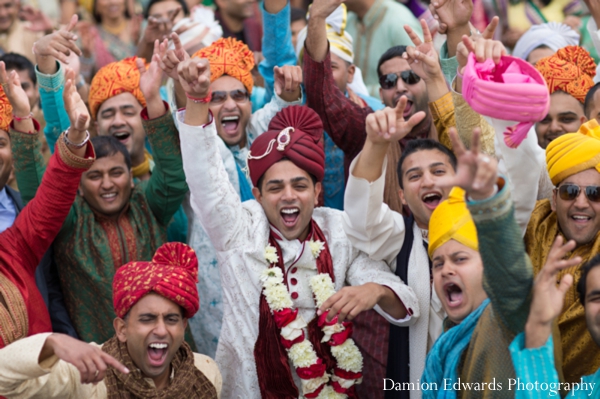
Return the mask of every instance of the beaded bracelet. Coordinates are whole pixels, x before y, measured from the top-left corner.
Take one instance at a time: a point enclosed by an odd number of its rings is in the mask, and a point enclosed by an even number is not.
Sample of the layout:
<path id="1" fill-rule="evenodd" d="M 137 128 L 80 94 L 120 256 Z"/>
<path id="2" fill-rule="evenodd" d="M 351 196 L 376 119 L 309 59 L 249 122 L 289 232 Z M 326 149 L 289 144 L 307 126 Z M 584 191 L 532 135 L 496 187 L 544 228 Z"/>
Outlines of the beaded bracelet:
<path id="1" fill-rule="evenodd" d="M 81 148 L 87 144 L 90 138 L 89 130 L 88 132 L 86 129 L 86 136 L 82 143 L 77 144 L 73 143 L 68 139 L 68 135 L 70 128 L 68 128 L 65 132 L 63 136 L 63 139 L 66 145 L 72 148 L 77 149 Z"/>
<path id="2" fill-rule="evenodd" d="M 185 93 L 186 97 L 191 100 L 195 103 L 201 104 L 205 104 L 210 103 L 211 99 L 211 95 L 212 93 L 210 89 L 209 91 L 205 97 L 203 98 L 198 98 L 191 96 L 187 93 Z"/>
<path id="3" fill-rule="evenodd" d="M 31 119 L 33 118 L 33 113 L 29 112 L 31 113 L 27 116 L 23 117 L 18 117 L 18 116 L 14 114 L 12 115 L 14 120 L 17 122 L 20 122 L 24 120 Z"/>

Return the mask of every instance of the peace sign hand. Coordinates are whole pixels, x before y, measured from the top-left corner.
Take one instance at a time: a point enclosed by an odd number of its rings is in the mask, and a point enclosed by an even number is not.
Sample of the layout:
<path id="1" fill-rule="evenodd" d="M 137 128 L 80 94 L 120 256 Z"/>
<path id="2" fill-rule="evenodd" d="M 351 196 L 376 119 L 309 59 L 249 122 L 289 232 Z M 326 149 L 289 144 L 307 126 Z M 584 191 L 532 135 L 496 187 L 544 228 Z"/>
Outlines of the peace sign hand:
<path id="1" fill-rule="evenodd" d="M 423 32 L 424 41 L 422 41 L 413 29 L 406 24 L 404 28 L 415 46 L 408 46 L 405 53 L 403 54 L 403 58 L 408 61 L 413 71 L 426 82 L 443 77 L 438 55 L 433 46 L 433 41 L 431 33 L 425 20 L 423 18 L 420 22 Z"/>

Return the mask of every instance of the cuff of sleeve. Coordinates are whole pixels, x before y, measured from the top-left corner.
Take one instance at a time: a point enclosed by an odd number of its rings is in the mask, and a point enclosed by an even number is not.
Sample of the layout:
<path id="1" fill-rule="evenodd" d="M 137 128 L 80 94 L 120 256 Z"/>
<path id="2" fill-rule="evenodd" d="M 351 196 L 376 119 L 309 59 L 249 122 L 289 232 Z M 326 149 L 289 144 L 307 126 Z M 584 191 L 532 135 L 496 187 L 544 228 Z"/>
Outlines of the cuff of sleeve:
<path id="1" fill-rule="evenodd" d="M 302 105 L 304 100 L 304 96 L 302 88 L 300 91 L 300 95 L 299 99 L 292 102 L 288 102 L 282 99 L 277 93 L 273 92 L 273 97 L 275 100 L 276 104 L 279 109 L 282 109 L 288 106 L 297 105 Z"/>
<path id="2" fill-rule="evenodd" d="M 487 199 L 479 201 L 471 201 L 467 202 L 468 208 L 475 222 L 496 218 L 510 212 L 512 206 L 512 202 L 510 192 L 509 185 L 505 183 L 505 179 L 499 176 L 498 183 L 498 192 L 493 196 Z"/>
<path id="3" fill-rule="evenodd" d="M 449 92 L 437 100 L 433 102 L 429 103 L 429 108 L 432 114 L 433 118 L 438 120 L 443 118 L 445 116 L 454 112 L 454 105 L 451 92 Z"/>
<path id="4" fill-rule="evenodd" d="M 197 126 L 191 126 L 184 123 L 186 108 L 181 108 L 183 109 L 178 110 L 176 116 L 179 123 L 185 126 L 192 127 L 199 127 L 203 129 L 207 128 L 209 126 L 214 123 L 214 118 L 212 113 L 213 112 L 209 110 L 209 122 L 203 125 Z M 215 133 L 216 131 L 216 126 L 215 128 Z"/>
<path id="5" fill-rule="evenodd" d="M 38 362 L 39 357 L 45 344 L 47 339 L 52 333 L 41 333 L 27 338 L 18 344 L 25 344 L 30 354 L 35 354 L 35 362 L 31 363 L 27 362 L 27 366 L 21 371 L 32 378 L 36 378 L 44 375 L 50 372 L 50 369 L 59 361 L 58 357 L 54 355 L 41 362 Z"/>
<path id="6" fill-rule="evenodd" d="M 64 132 L 59 137 L 56 144 L 56 148 L 55 152 L 57 152 L 61 160 L 68 166 L 77 169 L 83 169 L 87 170 L 91 167 L 95 160 L 95 151 L 91 141 L 87 143 L 85 156 L 83 158 L 76 155 L 71 152 L 67 146 L 64 140 Z"/>
<path id="7" fill-rule="evenodd" d="M 15 129 L 14 124 L 14 120 L 12 120 L 9 126 L 9 131 L 10 135 L 18 134 L 23 135 L 33 136 L 36 140 L 41 127 L 41 126 L 37 120 L 33 118 L 32 117 L 32 121 L 34 125 L 34 131 L 32 132 L 22 132 Z"/>
<path id="8" fill-rule="evenodd" d="M 552 333 L 546 342 L 543 346 L 536 348 L 525 348 L 525 333 L 521 332 L 512 342 L 509 347 L 510 352 L 513 359 L 513 364 L 516 364 L 525 366 L 529 364 L 536 364 L 542 366 L 542 367 L 546 365 L 551 366 L 554 370 L 554 361 L 553 338 Z"/>
<path id="9" fill-rule="evenodd" d="M 36 64 L 35 70 L 38 84 L 39 88 L 47 92 L 56 92 L 64 86 L 64 75 L 60 63 L 56 60 L 57 68 L 57 73 L 50 75 L 41 73 Z"/>
<path id="10" fill-rule="evenodd" d="M 163 118 L 168 114 L 170 113 L 170 109 L 169 104 L 165 101 L 164 100 L 162 101 L 166 109 L 165 114 L 164 114 L 159 117 L 154 119 L 150 119 L 148 115 L 148 112 L 147 107 L 144 107 L 141 112 L 141 116 L 142 120 L 148 122 L 153 121 L 157 121 Z"/>

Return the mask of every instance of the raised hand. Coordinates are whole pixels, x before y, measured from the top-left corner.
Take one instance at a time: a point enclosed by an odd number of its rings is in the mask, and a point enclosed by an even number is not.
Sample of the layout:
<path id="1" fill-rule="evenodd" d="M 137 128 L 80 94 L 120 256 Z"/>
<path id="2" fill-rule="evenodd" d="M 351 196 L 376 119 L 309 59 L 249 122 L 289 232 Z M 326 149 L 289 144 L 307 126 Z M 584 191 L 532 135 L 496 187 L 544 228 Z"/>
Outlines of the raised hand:
<path id="1" fill-rule="evenodd" d="M 422 19 L 420 22 L 423 32 L 424 41 L 422 41 L 413 29 L 406 24 L 404 28 L 415 46 L 408 46 L 406 51 L 403 56 L 409 63 L 413 71 L 420 77 L 427 82 L 436 79 L 443 79 L 441 68 L 438 55 L 434 48 L 432 36 L 426 21 Z"/>
<path id="2" fill-rule="evenodd" d="M 76 25 L 78 18 L 76 14 L 71 19 L 70 23 L 65 27 L 51 34 L 45 36 L 34 43 L 33 50 L 36 57 L 52 57 L 68 65 L 68 57 L 72 51 L 81 57 L 81 51 L 76 45 L 77 36 L 72 32 Z"/>
<path id="3" fill-rule="evenodd" d="M 299 100 L 301 96 L 301 85 L 303 81 L 303 75 L 302 68 L 299 66 L 286 65 L 282 67 L 274 66 L 274 89 L 278 96 L 287 102 L 293 102 Z"/>
<path id="4" fill-rule="evenodd" d="M 158 39 L 154 43 L 154 51 L 148 69 L 146 67 L 143 59 L 139 58 L 136 59 L 136 65 L 140 73 L 140 89 L 147 101 L 152 98 L 160 97 L 160 89 L 162 81 L 163 70 L 160 68 L 161 46 L 164 51 L 169 42 L 165 38 L 161 44 Z"/>
<path id="5" fill-rule="evenodd" d="M 439 24 L 438 32 L 444 33 L 455 28 L 468 25 L 470 19 L 473 11 L 473 0 L 435 0 L 430 3 L 429 7 L 430 11 Z"/>
<path id="6" fill-rule="evenodd" d="M 316 18 L 317 19 L 325 19 L 337 9 L 343 2 L 343 0 L 315 0 L 312 4 L 310 10 L 310 19 Z"/>
<path id="7" fill-rule="evenodd" d="M 69 140 L 74 143 L 79 143 L 83 141 L 91 119 L 89 113 L 88 109 L 75 87 L 75 72 L 70 68 L 65 66 L 65 79 L 66 81 L 63 93 L 63 97 L 65 108 L 70 120 L 69 136 Z"/>
<path id="8" fill-rule="evenodd" d="M 475 52 L 477 60 L 480 62 L 488 58 L 493 58 L 496 65 L 500 60 L 500 56 L 506 54 L 506 50 L 501 42 L 492 40 L 494 36 L 494 33 L 499 23 L 499 19 L 496 15 L 490 22 L 484 31 L 480 34 L 475 34 L 470 37 L 466 36 L 463 36 L 457 47 L 457 60 L 461 71 L 466 66 L 469 53 L 471 52 Z"/>
<path id="9" fill-rule="evenodd" d="M 52 32 L 53 28 L 52 21 L 40 10 L 33 7 L 29 5 L 25 5 L 21 7 L 19 14 L 20 18 L 29 22 L 27 29 L 34 32 Z"/>
<path id="10" fill-rule="evenodd" d="M 200 99 L 206 98 L 210 91 L 210 66 L 208 60 L 204 59 L 194 58 L 179 63 L 177 70 L 179 78 L 179 81 L 187 96 Z"/>
<path id="11" fill-rule="evenodd" d="M 7 74 L 5 63 L 0 61 L 0 83 L 13 109 L 13 114 L 21 118 L 27 117 L 30 113 L 31 109 L 27 94 L 25 92 L 22 88 L 18 74 L 14 70 Z"/>
<path id="12" fill-rule="evenodd" d="M 157 40 L 163 41 L 164 39 L 168 38 L 171 32 L 174 25 L 174 21 L 177 16 L 181 11 L 181 7 L 178 7 L 171 12 L 167 18 L 157 18 L 152 16 L 148 17 L 148 23 L 142 39 L 147 45 L 151 46 Z"/>
<path id="13" fill-rule="evenodd" d="M 497 177 L 498 173 L 497 169 L 498 165 L 497 160 L 480 152 L 479 148 L 480 144 L 480 129 L 476 127 L 473 131 L 472 140 L 470 150 L 467 150 L 459 138 L 455 128 L 449 128 L 449 135 L 452 143 L 452 147 L 458 162 L 456 175 L 452 176 L 448 175 L 442 178 L 438 181 L 438 185 L 442 187 L 451 187 L 458 186 L 465 190 L 469 197 L 475 200 L 481 200 L 489 198 L 493 195 L 497 181 Z"/>
<path id="14" fill-rule="evenodd" d="M 168 76 L 176 81 L 180 79 L 177 71 L 177 67 L 180 62 L 190 59 L 190 57 L 185 50 L 177 33 L 173 33 L 170 36 L 174 45 L 174 49 L 167 50 L 167 47 L 160 46 L 160 67 L 165 73 Z"/>
<path id="15" fill-rule="evenodd" d="M 570 241 L 565 244 L 563 238 L 559 235 L 552 246 L 544 266 L 535 279 L 533 287 L 533 296 L 530 308 L 530 312 L 526 326 L 526 347 L 531 348 L 538 347 L 544 345 L 548 338 L 551 332 L 551 326 L 553 322 L 561 313 L 563 308 L 565 295 L 567 291 L 573 283 L 573 276 L 569 274 L 564 275 L 557 285 L 557 278 L 558 274 L 561 270 L 578 265 L 582 260 L 579 256 L 569 259 L 565 259 L 568 253 L 575 249 L 576 245 L 575 241 Z"/>
<path id="16" fill-rule="evenodd" d="M 382 110 L 377 111 L 368 115 L 366 121 L 366 128 L 368 140 L 375 144 L 390 143 L 388 142 L 397 141 L 403 138 L 419 123 L 423 120 L 426 115 L 423 111 L 417 112 L 406 122 L 403 115 L 407 100 L 406 96 L 402 96 L 394 108 L 387 107 Z"/>
<path id="17" fill-rule="evenodd" d="M 60 359 L 75 366 L 79 371 L 81 379 L 81 383 L 91 383 L 95 384 L 101 381 L 105 378 L 107 369 L 110 366 L 122 373 L 129 373 L 128 369 L 114 358 L 101 350 L 101 349 L 73 338 L 67 335 L 55 333 L 48 336 L 40 355 L 39 361 L 41 362 L 54 354 Z"/>

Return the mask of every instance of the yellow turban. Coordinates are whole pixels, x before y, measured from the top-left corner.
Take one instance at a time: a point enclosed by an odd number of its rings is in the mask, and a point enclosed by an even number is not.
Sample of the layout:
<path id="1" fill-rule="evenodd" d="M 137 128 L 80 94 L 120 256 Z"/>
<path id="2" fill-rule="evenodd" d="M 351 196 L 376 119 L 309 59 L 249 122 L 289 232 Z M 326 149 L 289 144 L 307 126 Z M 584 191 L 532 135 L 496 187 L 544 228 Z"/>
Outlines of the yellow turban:
<path id="1" fill-rule="evenodd" d="M 548 172 L 552 181 L 555 186 L 568 177 L 588 169 L 595 169 L 600 173 L 600 127 L 595 120 L 590 120 L 581 126 L 578 132 L 566 134 L 559 137 L 551 142 L 546 149 L 546 159 Z"/>
<path id="2" fill-rule="evenodd" d="M 0 128 L 8 133 L 10 124 L 13 118 L 12 113 L 12 107 L 4 91 L 0 86 Z"/>
<path id="3" fill-rule="evenodd" d="M 192 58 L 197 57 L 206 59 L 210 62 L 211 78 L 211 83 L 225 74 L 239 80 L 244 84 L 249 94 L 251 93 L 254 83 L 251 73 L 254 66 L 254 56 L 252 51 L 244 43 L 233 38 L 222 38 L 216 41 L 211 45 L 200 50 L 193 54 Z"/>
<path id="4" fill-rule="evenodd" d="M 458 187 L 454 187 L 451 191 L 448 198 L 438 205 L 431 217 L 429 224 L 429 242 L 428 253 L 431 258 L 435 250 L 447 242 L 452 239 L 478 252 L 478 241 L 476 228 L 465 202 L 465 191 Z"/>
<path id="5" fill-rule="evenodd" d="M 96 120 L 98 110 L 103 102 L 117 95 L 127 92 L 133 94 L 142 106 L 146 107 L 146 101 L 140 89 L 140 74 L 136 64 L 136 57 L 130 57 L 120 61 L 111 63 L 101 68 L 96 74 L 91 82 L 88 102 L 92 118 Z"/>

